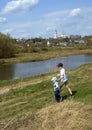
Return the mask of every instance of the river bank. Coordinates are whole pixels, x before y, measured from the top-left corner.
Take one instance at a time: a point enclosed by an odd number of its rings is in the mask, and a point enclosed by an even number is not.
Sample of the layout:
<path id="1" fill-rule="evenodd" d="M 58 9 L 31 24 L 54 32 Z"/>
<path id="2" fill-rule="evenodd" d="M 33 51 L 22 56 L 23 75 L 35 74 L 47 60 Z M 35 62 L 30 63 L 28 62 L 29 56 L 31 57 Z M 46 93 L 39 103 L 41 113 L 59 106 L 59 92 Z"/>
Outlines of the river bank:
<path id="1" fill-rule="evenodd" d="M 56 120 L 55 113 L 54 108 L 57 108 L 58 110 L 59 105 L 60 104 L 55 104 L 55 102 L 53 92 L 53 86 L 50 81 L 51 77 L 57 73 L 58 72 L 52 72 L 54 73 L 49 73 L 44 75 L 26 78 L 7 81 L 5 81 L 1 82 L 0 87 L 0 92 L 5 89 L 9 90 L 8 91 L 1 93 L 0 96 L 1 101 L 0 104 L 0 114 L 1 112 L 0 119 L 0 129 L 13 130 L 16 128 L 18 130 L 22 129 L 29 130 L 25 127 L 29 127 L 29 129 L 32 127 L 31 124 L 34 124 L 34 127 L 39 128 L 37 127 L 42 128 L 40 127 L 44 126 L 44 121 L 42 125 L 38 123 L 38 119 L 42 119 L 41 117 L 43 114 L 42 110 L 43 111 L 47 113 L 48 110 L 52 110 L 52 112 Z M 91 121 L 92 117 L 87 115 L 91 115 L 90 114 L 92 109 L 92 100 L 91 102 L 92 96 L 92 80 L 88 77 L 92 77 L 92 63 L 88 63 L 90 64 L 83 65 L 76 69 L 71 71 L 67 70 L 67 72 L 69 79 L 69 84 L 72 89 L 75 96 L 72 103 L 68 97 L 69 95 L 65 89 L 61 92 L 61 95 L 65 97 L 66 95 L 67 97 L 62 104 L 60 102 L 61 106 L 59 107 L 63 109 L 58 112 L 59 116 L 61 111 L 64 115 L 60 116 L 60 120 L 62 123 L 63 121 L 63 116 L 68 121 L 68 117 L 64 116 L 68 113 L 66 112 L 71 112 L 69 114 L 69 120 L 73 121 L 74 120 L 75 121 L 75 116 L 71 117 L 72 114 L 71 113 L 75 114 L 76 115 L 76 109 L 77 107 L 77 113 L 82 113 L 79 111 L 81 108 L 82 112 L 84 109 L 83 115 L 78 114 L 78 119 L 81 119 L 82 121 L 81 128 L 85 130 L 92 128 L 91 124 L 89 122 Z M 37 116 L 38 118 L 37 113 L 41 113 L 40 118 L 35 119 Z M 76 107 L 75 107 L 76 103 L 81 104 Z M 87 114 L 86 116 L 85 114 L 85 110 L 87 110 Z M 62 124 L 61 122 L 59 125 L 60 129 Z M 48 121 L 46 126 L 50 125 Z M 66 110 L 66 107 L 68 111 L 63 111 L 64 110 Z M 50 117 L 48 120 L 53 118 Z M 31 123 L 27 122 L 31 121 Z M 74 126 L 75 127 L 76 126 L 75 123 Z M 48 108 L 52 107 L 51 108 L 51 109 Z M 69 126 L 73 127 L 70 125 L 69 125 Z M 75 110 L 75 111 L 71 111 L 74 110 Z M 86 120 L 86 125 L 85 123 Z"/>
<path id="2" fill-rule="evenodd" d="M 73 48 L 69 47 L 71 48 L 54 48 L 47 50 L 49 51 L 44 51 L 37 53 L 22 53 L 15 55 L 17 56 L 13 58 L 1 59 L 0 60 L 0 64 L 16 63 L 21 62 L 28 62 L 35 61 L 33 62 L 38 61 L 47 60 L 53 58 L 61 57 L 71 55 L 87 54 L 92 54 L 92 49 L 83 49 L 85 50 L 81 49 L 83 50 Z"/>

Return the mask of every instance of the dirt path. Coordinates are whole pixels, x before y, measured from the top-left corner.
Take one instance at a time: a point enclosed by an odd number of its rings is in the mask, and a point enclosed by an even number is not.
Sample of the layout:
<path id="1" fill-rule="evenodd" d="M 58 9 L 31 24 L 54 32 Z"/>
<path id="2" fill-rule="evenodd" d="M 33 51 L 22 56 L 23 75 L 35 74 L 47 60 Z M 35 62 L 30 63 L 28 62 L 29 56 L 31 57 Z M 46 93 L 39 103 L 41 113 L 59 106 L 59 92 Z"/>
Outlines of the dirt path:
<path id="1" fill-rule="evenodd" d="M 0 88 L 0 94 L 3 94 L 15 89 L 19 88 L 23 88 L 27 86 L 28 85 L 30 85 L 40 83 L 43 81 L 49 80 L 48 79 L 52 76 L 46 76 L 43 80 L 43 76 L 42 78 L 38 78 L 30 80 L 31 81 L 22 81 L 22 80 L 18 83 L 17 84 L 13 84 L 10 86 L 11 85 L 7 86 Z"/>

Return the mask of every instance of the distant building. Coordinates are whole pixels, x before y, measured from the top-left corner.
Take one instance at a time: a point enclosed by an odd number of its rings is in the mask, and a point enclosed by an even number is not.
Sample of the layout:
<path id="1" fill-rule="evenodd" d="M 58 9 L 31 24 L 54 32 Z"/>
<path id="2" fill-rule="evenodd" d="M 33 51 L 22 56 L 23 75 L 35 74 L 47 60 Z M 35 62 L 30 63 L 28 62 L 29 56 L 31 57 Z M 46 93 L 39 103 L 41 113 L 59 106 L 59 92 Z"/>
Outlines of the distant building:
<path id="1" fill-rule="evenodd" d="M 86 42 L 84 40 L 80 39 L 78 40 L 74 40 L 74 43 L 77 44 L 84 44 Z"/>
<path id="2" fill-rule="evenodd" d="M 61 38 L 66 38 L 66 35 L 64 31 L 60 34 L 62 35 L 58 37 L 58 33 L 57 30 L 55 30 L 54 35 L 54 39 Z"/>
<path id="3" fill-rule="evenodd" d="M 66 38 L 65 32 L 62 32 L 61 34 L 61 38 Z"/>
<path id="4" fill-rule="evenodd" d="M 34 44 L 37 46 L 39 46 L 43 43 L 41 42 L 36 42 Z"/>
<path id="5" fill-rule="evenodd" d="M 67 46 L 68 44 L 68 42 L 60 42 L 59 44 L 63 46 Z"/>
<path id="6" fill-rule="evenodd" d="M 50 46 L 51 43 L 48 41 L 47 42 L 47 46 Z"/>
<path id="7" fill-rule="evenodd" d="M 80 39 L 81 37 L 81 35 L 70 35 L 70 38 L 73 39 Z"/>
<path id="8" fill-rule="evenodd" d="M 54 37 L 56 40 L 57 36 L 57 30 L 55 30 Z"/>

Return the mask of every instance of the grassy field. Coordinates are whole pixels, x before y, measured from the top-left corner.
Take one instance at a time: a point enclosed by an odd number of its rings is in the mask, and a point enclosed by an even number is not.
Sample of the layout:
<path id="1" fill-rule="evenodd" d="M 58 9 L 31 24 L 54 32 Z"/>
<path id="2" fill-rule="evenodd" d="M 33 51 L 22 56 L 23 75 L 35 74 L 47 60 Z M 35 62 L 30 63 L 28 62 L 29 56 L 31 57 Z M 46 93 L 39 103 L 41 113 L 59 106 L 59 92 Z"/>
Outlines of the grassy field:
<path id="1" fill-rule="evenodd" d="M 7 63 L 12 63 L 21 62 L 36 61 L 45 60 L 49 59 L 54 58 L 65 56 L 71 55 L 86 54 L 92 54 L 92 49 L 82 49 L 82 50 L 71 47 L 66 48 L 68 47 L 62 47 L 64 48 L 60 47 L 56 48 L 58 47 L 52 47 L 47 49 L 49 50 L 47 51 L 43 51 L 36 53 L 22 53 L 15 55 L 17 56 L 13 58 L 1 59 L 0 58 L 0 63 L 4 64 Z"/>
<path id="2" fill-rule="evenodd" d="M 70 99 L 67 91 L 64 87 L 61 93 L 61 96 L 65 97 L 65 100 L 62 102 L 57 104 L 54 99 L 53 89 L 53 85 L 51 84 L 50 80 L 52 76 L 56 75 L 57 72 L 39 76 L 13 80 L 7 81 L 3 81 L 1 82 L 0 91 L 0 101 L 1 99 L 0 106 L 0 130 L 52 130 L 92 130 L 92 122 L 91 124 L 92 118 L 92 63 L 91 63 L 84 65 L 74 70 L 70 71 L 68 69 L 67 73 L 69 77 L 69 84 L 73 91 L 74 95 L 74 99 Z"/>

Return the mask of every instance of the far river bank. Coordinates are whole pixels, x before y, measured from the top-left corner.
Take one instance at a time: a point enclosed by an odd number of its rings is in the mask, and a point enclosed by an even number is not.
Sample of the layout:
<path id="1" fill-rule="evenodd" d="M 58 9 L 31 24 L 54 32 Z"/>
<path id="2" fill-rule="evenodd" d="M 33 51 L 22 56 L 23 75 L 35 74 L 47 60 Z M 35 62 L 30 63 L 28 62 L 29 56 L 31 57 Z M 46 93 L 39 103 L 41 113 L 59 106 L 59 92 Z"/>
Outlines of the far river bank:
<path id="1" fill-rule="evenodd" d="M 31 62 L 40 61 L 47 60 L 53 58 L 57 58 L 65 56 L 73 55 L 86 54 L 91 54 L 92 56 L 92 49 L 81 49 L 83 50 L 73 48 L 69 47 L 71 48 L 51 48 L 46 51 L 39 52 L 35 53 L 21 53 L 16 55 L 16 56 L 12 58 L 0 59 L 0 64 L 9 64 L 13 63 L 26 62 Z"/>

